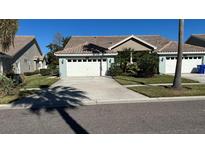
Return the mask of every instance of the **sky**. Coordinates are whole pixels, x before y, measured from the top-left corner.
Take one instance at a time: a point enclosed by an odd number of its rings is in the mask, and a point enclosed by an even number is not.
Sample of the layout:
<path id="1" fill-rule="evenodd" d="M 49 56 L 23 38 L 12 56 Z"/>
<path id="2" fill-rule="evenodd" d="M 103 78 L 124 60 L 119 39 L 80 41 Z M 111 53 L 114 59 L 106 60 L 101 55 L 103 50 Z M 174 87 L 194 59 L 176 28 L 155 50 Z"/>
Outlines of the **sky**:
<path id="1" fill-rule="evenodd" d="M 48 19 L 50 20 L 44 19 L 19 19 L 19 29 L 16 35 L 34 35 L 36 38 L 41 49 L 44 54 L 48 52 L 47 45 L 52 42 L 56 33 L 61 33 L 64 37 L 69 36 L 99 36 L 122 35 L 132 35 L 130 34 L 139 35 L 160 35 L 165 37 L 171 40 L 177 40 L 178 36 L 178 20 L 170 19 L 129 19 L 97 19 L 65 19 L 59 20 L 61 19 Z M 205 20 L 195 20 L 197 19 L 189 20 L 185 20 L 185 24 L 184 41 L 192 34 L 205 34 Z"/>

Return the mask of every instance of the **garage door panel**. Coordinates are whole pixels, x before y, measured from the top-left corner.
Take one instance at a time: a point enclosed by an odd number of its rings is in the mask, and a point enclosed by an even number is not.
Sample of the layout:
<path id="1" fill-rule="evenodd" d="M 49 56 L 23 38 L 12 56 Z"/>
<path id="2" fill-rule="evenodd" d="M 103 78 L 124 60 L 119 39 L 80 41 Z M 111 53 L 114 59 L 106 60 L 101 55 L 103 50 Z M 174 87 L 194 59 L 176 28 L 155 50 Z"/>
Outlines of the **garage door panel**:
<path id="1" fill-rule="evenodd" d="M 72 60 L 67 63 L 67 76 L 100 76 L 100 61 L 97 59 L 91 59 L 87 60 L 83 60 L 79 61 L 77 59 L 75 63 L 73 60 Z M 104 76 L 107 70 L 107 65 L 106 61 L 103 61 L 102 64 L 102 75 Z"/>
<path id="2" fill-rule="evenodd" d="M 182 62 L 182 73 L 189 73 L 196 72 L 197 66 L 197 65 L 201 65 L 202 63 L 202 58 L 198 56 L 199 57 L 193 57 L 189 56 L 191 57 L 183 57 Z M 176 57 L 168 57 L 170 58 L 166 58 L 166 62 L 165 65 L 166 71 L 164 72 L 169 73 L 175 73 L 176 61 Z"/>

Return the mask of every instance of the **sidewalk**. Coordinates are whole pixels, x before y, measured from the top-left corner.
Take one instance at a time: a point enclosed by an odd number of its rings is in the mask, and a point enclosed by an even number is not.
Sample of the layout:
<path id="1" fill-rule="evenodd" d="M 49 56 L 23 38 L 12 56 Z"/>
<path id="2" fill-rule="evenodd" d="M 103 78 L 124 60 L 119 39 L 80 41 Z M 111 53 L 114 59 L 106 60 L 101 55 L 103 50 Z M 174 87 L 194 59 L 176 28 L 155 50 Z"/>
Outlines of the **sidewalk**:
<path id="1" fill-rule="evenodd" d="M 158 84 L 143 84 L 145 85 L 141 84 L 129 85 L 123 85 L 123 86 L 128 88 L 129 87 L 143 86 L 170 86 L 174 83 L 162 83 Z M 205 83 L 182 83 L 182 85 L 204 85 Z"/>

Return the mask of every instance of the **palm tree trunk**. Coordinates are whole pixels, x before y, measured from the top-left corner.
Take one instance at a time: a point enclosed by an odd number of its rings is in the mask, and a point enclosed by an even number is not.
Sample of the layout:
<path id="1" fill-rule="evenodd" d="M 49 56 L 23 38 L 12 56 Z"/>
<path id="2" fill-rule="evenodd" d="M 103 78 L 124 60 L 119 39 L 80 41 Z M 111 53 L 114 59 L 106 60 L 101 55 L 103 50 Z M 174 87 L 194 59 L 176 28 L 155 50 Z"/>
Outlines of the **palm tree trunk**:
<path id="1" fill-rule="evenodd" d="M 180 89 L 182 88 L 181 83 L 181 75 L 182 61 L 183 47 L 183 43 L 184 27 L 184 21 L 183 19 L 179 19 L 179 28 L 178 43 L 178 49 L 177 60 L 175 72 L 175 75 L 173 83 L 173 88 L 176 89 Z"/>

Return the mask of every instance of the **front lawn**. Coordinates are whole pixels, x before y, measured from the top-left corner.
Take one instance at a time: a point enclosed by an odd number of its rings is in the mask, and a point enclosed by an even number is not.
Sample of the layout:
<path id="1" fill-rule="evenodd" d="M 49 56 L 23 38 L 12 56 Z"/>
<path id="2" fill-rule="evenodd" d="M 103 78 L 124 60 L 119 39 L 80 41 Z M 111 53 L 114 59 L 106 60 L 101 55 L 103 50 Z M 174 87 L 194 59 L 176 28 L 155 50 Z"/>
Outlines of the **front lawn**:
<path id="1" fill-rule="evenodd" d="M 52 85 L 54 83 L 59 80 L 59 78 L 54 76 L 45 76 L 37 75 L 34 75 L 30 76 L 25 76 L 25 82 L 23 86 L 23 88 L 39 88 L 48 87 Z"/>
<path id="2" fill-rule="evenodd" d="M 6 104 L 11 103 L 11 102 L 21 98 L 32 94 L 36 92 L 35 90 L 26 90 L 20 91 L 21 87 L 22 89 L 27 88 L 46 88 L 50 86 L 55 83 L 55 82 L 59 80 L 59 78 L 54 76 L 46 76 L 36 75 L 32 75 L 30 76 L 25 76 L 25 80 L 23 84 L 21 86 L 17 86 L 14 90 L 13 94 L 4 96 L 2 98 L 0 95 L 0 104 Z"/>
<path id="3" fill-rule="evenodd" d="M 166 97 L 183 96 L 205 96 L 205 85 L 186 85 L 188 86 L 183 86 L 182 90 L 174 90 L 170 87 L 172 86 L 141 86 L 128 88 L 136 92 L 140 93 L 149 97 Z"/>
<path id="4" fill-rule="evenodd" d="M 168 83 L 172 83 L 174 78 L 174 76 L 168 75 L 155 75 L 154 77 L 146 78 L 139 77 L 125 76 L 117 76 L 113 77 L 116 81 L 123 85 L 127 85 L 142 84 L 151 84 Z M 182 83 L 197 83 L 199 82 L 195 81 L 188 79 L 182 78 Z"/>

